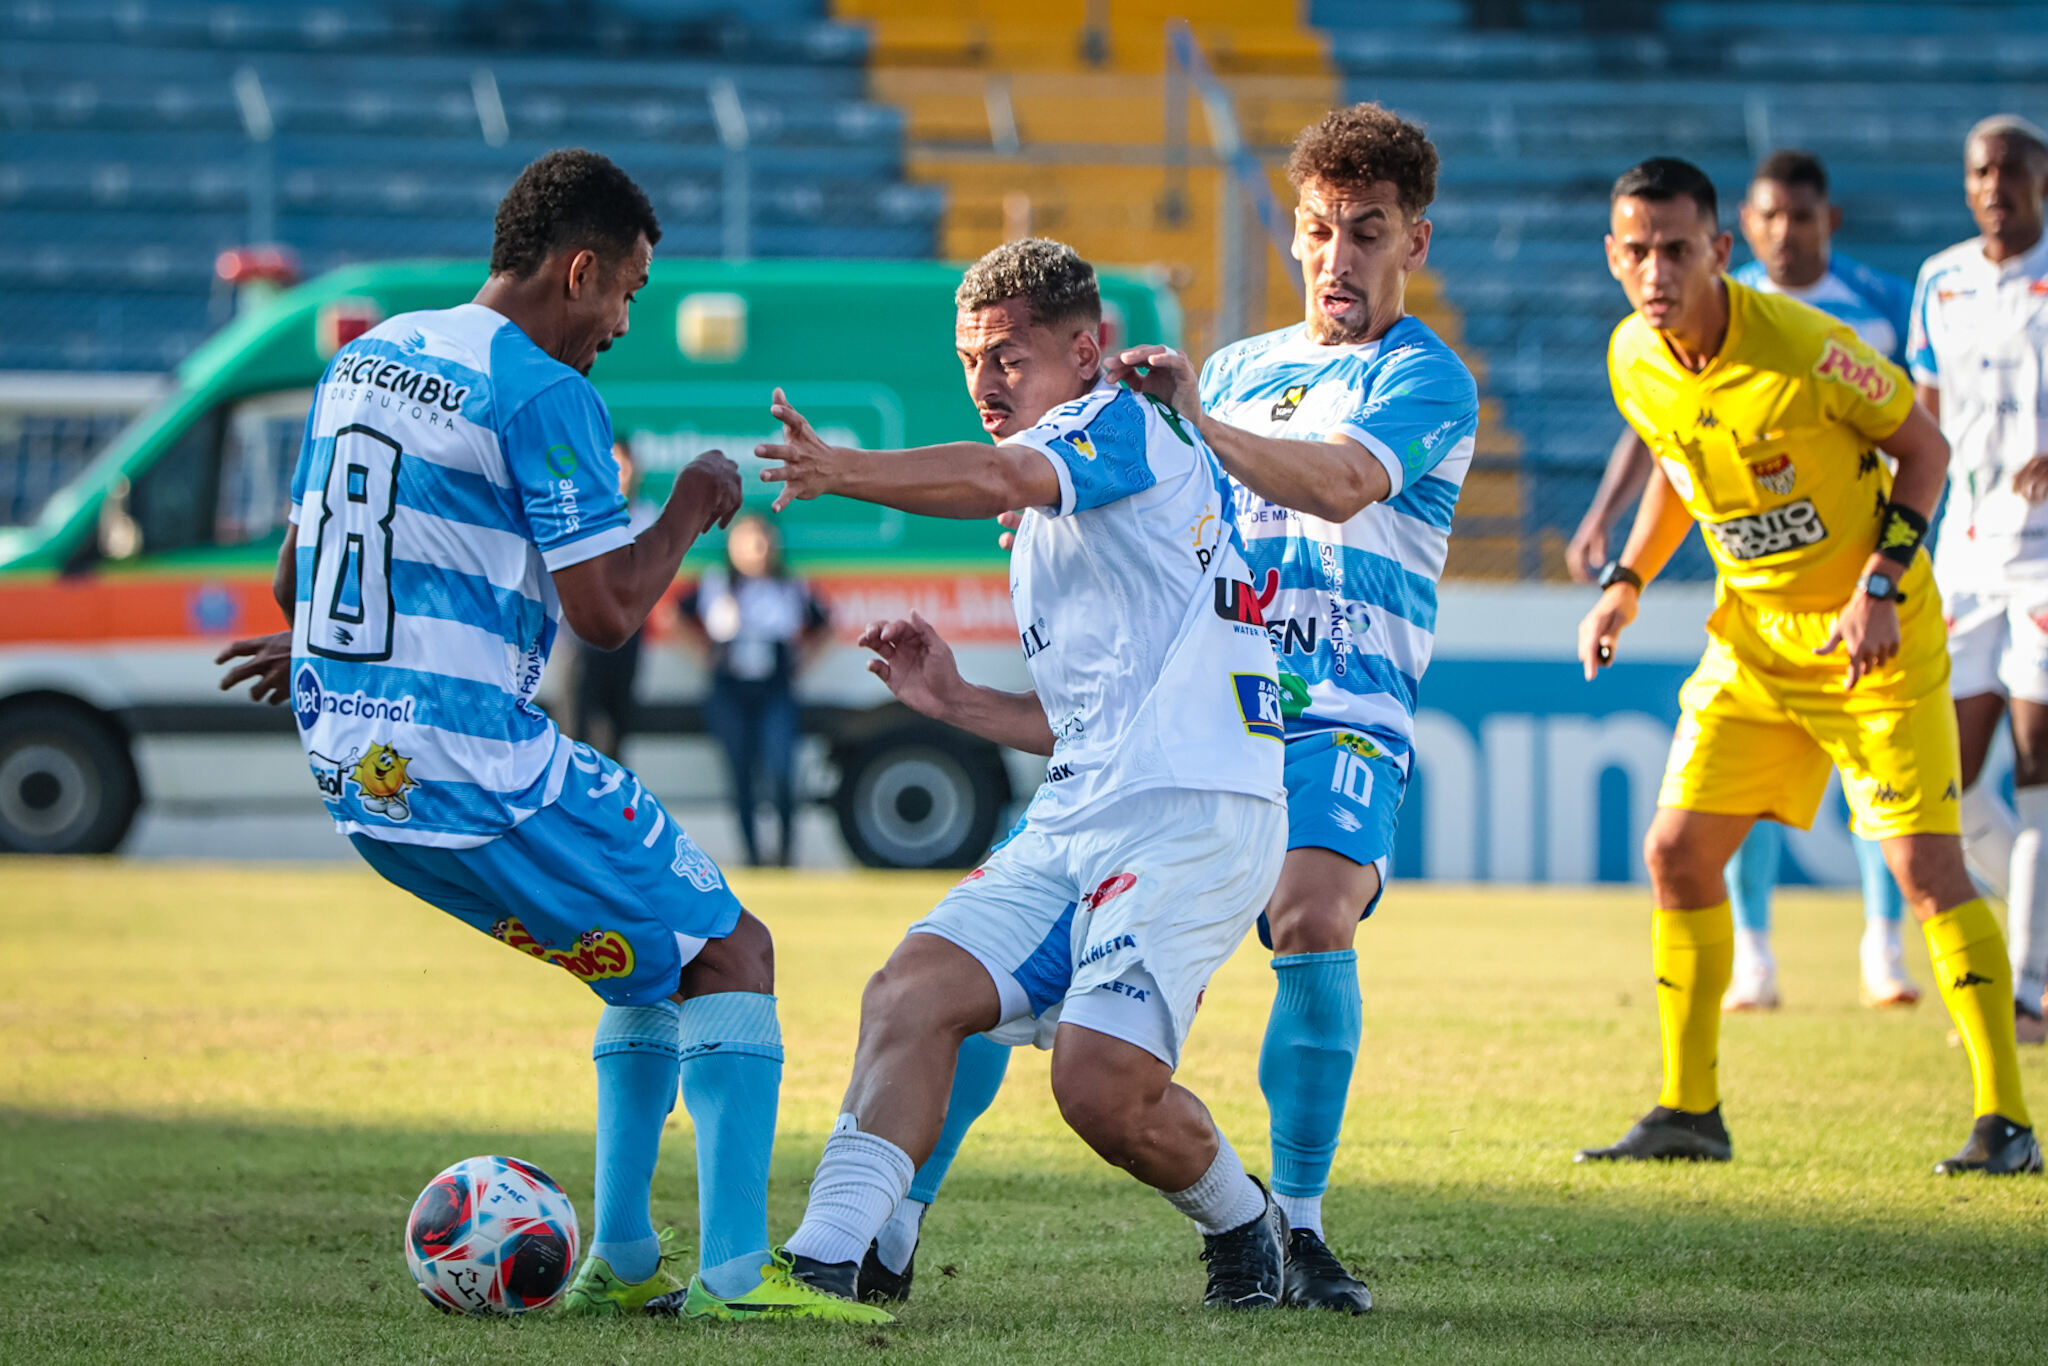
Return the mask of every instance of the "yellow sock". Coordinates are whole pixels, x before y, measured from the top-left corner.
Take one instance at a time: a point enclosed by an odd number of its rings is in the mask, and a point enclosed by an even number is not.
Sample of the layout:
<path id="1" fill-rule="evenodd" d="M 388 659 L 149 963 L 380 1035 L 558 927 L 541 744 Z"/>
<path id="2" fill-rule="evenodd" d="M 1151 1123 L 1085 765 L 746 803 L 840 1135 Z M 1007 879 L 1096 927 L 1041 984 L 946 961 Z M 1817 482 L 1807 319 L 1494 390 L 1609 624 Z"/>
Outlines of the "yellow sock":
<path id="1" fill-rule="evenodd" d="M 2006 945 L 1998 923 L 1983 899 L 1974 899 L 1922 922 L 1940 994 L 1964 1043 L 1973 1073 L 1975 1115 L 1997 1114 L 2023 1126 L 2031 1123 L 2022 1095 L 2014 1034 L 2012 985 Z"/>
<path id="2" fill-rule="evenodd" d="M 1657 998 L 1664 1057 L 1664 1083 L 1659 1104 L 1694 1113 L 1710 1111 L 1719 1103 L 1717 1072 L 1721 998 L 1731 980 L 1733 952 L 1733 923 L 1728 901 L 1701 910 L 1655 910 L 1653 960 L 1657 981 Z"/>

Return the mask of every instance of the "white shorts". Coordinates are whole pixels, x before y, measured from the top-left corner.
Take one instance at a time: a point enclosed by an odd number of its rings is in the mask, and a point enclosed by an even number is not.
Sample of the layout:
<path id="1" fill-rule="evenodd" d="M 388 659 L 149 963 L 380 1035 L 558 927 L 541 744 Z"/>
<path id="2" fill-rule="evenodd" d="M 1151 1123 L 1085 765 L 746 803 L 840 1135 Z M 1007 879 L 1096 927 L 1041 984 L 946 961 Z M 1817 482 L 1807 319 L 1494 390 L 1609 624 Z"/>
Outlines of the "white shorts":
<path id="1" fill-rule="evenodd" d="M 2048 584 L 2027 584 L 1989 595 L 1953 591 L 1944 595 L 1944 610 L 1949 623 L 1951 666 L 1950 692 L 1957 699 L 1992 693 L 2048 706 Z"/>
<path id="2" fill-rule="evenodd" d="M 1286 855 L 1286 810 L 1279 803 L 1235 793 L 1155 788 L 1130 795 L 1072 829 L 1045 832 L 1027 822 L 908 932 L 937 934 L 975 956 L 996 984 L 1003 1014 L 991 1037 L 1000 1043 L 1050 1048 L 1058 1022 L 1079 1024 L 1136 1045 L 1175 1068 L 1208 978 L 1238 947 L 1265 906 Z"/>

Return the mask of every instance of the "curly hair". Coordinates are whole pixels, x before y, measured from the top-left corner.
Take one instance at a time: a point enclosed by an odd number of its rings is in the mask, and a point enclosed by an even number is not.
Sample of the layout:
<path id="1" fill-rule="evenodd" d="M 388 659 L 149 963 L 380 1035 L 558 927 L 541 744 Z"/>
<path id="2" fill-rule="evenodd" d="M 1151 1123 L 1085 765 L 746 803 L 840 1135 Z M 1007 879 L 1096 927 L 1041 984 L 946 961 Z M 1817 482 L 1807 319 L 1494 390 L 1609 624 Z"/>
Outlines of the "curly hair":
<path id="1" fill-rule="evenodd" d="M 1381 181 L 1393 184 L 1403 213 L 1411 220 L 1420 218 L 1435 198 L 1440 156 L 1420 125 L 1408 122 L 1377 103 L 1368 102 L 1333 110 L 1298 134 L 1287 163 L 1287 176 L 1298 192 L 1309 182 L 1353 190 Z"/>
<path id="2" fill-rule="evenodd" d="M 660 241 L 661 229 L 651 203 L 638 185 L 609 158 L 584 149 L 563 149 L 547 153 L 525 167 L 496 210 L 490 272 L 520 278 L 531 276 L 554 253 L 565 248 L 597 250 L 608 268 L 631 251 L 642 233 L 652 245 Z"/>
<path id="3" fill-rule="evenodd" d="M 1028 238 L 1005 243 L 984 255 L 968 269 L 954 296 L 957 310 L 968 313 L 1021 296 L 1026 302 L 1033 323 L 1042 327 L 1068 323 L 1090 326 L 1099 324 L 1103 313 L 1094 268 L 1068 245 L 1046 238 Z"/>

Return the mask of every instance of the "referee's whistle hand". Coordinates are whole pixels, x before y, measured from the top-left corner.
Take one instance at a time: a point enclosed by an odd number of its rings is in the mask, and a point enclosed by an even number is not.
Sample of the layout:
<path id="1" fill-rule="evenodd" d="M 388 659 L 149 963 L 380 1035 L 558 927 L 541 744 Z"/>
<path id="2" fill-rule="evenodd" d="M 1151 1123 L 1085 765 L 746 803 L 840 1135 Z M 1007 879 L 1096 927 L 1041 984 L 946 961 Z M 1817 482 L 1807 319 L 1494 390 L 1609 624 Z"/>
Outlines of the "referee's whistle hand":
<path id="1" fill-rule="evenodd" d="M 1627 584 L 1617 584 L 1606 591 L 1579 625 L 1578 656 L 1583 668 L 1585 681 L 1591 682 L 1596 678 L 1600 669 L 1612 663 L 1620 634 L 1635 618 L 1639 604 L 1635 590 Z"/>

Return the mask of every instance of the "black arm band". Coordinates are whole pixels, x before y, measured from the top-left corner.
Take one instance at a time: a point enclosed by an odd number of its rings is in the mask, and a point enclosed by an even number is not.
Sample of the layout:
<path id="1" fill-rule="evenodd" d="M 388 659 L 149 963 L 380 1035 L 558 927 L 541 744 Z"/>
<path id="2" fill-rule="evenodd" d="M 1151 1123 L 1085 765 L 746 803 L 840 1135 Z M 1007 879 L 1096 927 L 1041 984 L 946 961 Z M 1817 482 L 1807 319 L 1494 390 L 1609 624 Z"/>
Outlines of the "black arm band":
<path id="1" fill-rule="evenodd" d="M 1929 524 L 1926 518 L 1910 507 L 1891 500 L 1882 509 L 1876 553 L 1904 567 L 1909 567 L 1929 531 Z"/>

